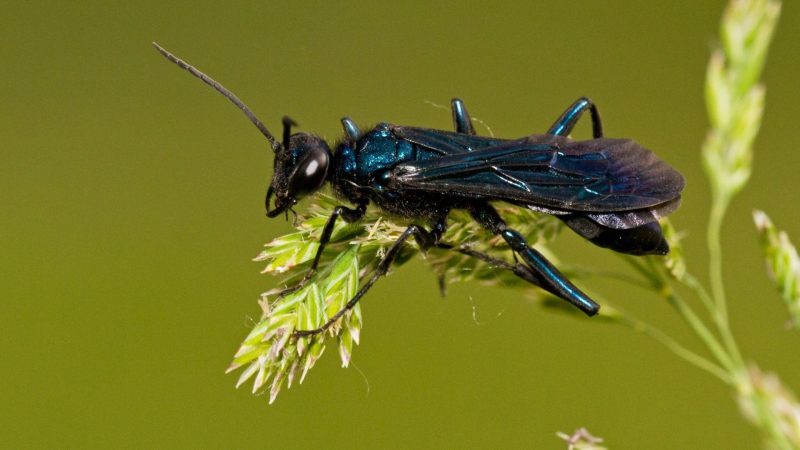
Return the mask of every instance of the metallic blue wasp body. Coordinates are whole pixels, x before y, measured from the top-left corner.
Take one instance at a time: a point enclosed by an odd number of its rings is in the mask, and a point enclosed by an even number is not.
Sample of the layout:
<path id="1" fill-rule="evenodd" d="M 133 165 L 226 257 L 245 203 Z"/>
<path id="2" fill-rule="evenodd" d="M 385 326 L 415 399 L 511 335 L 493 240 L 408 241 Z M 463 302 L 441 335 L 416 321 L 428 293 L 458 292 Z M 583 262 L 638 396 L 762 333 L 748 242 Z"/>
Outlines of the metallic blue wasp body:
<path id="1" fill-rule="evenodd" d="M 337 196 L 353 206 L 336 206 L 321 233 L 319 250 L 306 276 L 298 285 L 283 292 L 288 294 L 303 285 L 315 274 L 323 250 L 339 217 L 349 223 L 361 219 L 370 203 L 411 223 L 387 251 L 377 269 L 345 307 L 318 329 L 297 331 L 294 335 L 303 336 L 323 332 L 354 306 L 380 276 L 384 275 L 407 240 L 413 237 L 422 249 L 433 247 L 453 249 L 493 263 L 567 301 L 591 316 L 597 313 L 600 306 L 575 286 L 517 232 L 507 226 L 491 202 L 503 201 L 558 217 L 577 233 L 597 245 L 632 255 L 666 254 L 669 249 L 656 219 L 677 209 L 684 184 L 683 176 L 651 152 L 630 140 L 605 138 L 597 107 L 588 98 L 580 98 L 567 108 L 545 134 L 512 139 L 477 136 L 464 104 L 458 98 L 452 101 L 454 132 L 381 123 L 363 134 L 350 118 L 342 118 L 345 136 L 333 152 L 324 140 L 310 133 L 290 133 L 294 122 L 284 117 L 283 142 L 278 142 L 244 104 L 224 87 L 156 45 L 161 54 L 217 89 L 244 111 L 270 142 L 275 152 L 274 175 L 266 197 L 267 216 L 274 217 L 290 209 L 299 199 L 330 183 Z M 484 254 L 445 243 L 440 239 L 447 227 L 447 215 L 452 209 L 466 209 L 481 226 L 504 239 L 524 263 L 511 265 Z M 590 112 L 594 139 L 574 141 L 567 137 L 585 110 Z"/>

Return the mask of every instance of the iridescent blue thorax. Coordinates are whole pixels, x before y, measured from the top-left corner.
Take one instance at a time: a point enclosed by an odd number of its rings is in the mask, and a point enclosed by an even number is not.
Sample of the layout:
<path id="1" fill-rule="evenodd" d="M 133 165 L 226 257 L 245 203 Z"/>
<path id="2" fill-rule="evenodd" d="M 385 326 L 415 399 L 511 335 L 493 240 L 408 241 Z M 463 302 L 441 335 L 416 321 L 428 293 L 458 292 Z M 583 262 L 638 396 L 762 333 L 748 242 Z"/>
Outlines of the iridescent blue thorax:
<path id="1" fill-rule="evenodd" d="M 431 196 L 421 197 L 417 195 L 415 199 L 426 198 L 428 202 L 412 205 L 403 190 L 387 189 L 386 182 L 391 170 L 399 164 L 411 161 L 419 161 L 438 157 L 442 155 L 396 136 L 392 131 L 392 124 L 380 123 L 371 130 L 366 132 L 356 141 L 345 141 L 336 146 L 328 178 L 336 195 L 351 202 L 360 199 L 367 199 L 389 212 L 396 212 L 403 207 L 407 212 L 410 207 L 417 216 L 427 216 L 440 210 L 439 206 L 430 204 Z"/>

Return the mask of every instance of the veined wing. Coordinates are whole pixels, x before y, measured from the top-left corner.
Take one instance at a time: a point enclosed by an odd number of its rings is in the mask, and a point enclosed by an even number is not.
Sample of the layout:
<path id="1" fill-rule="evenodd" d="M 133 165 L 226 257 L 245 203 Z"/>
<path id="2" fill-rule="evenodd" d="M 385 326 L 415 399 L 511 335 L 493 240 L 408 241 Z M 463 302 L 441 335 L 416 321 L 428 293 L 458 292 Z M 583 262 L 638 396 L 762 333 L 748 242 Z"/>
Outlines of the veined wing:
<path id="1" fill-rule="evenodd" d="M 652 153 L 630 140 L 601 138 L 585 141 L 569 141 L 563 138 L 546 136 L 533 136 L 513 141 L 496 140 L 495 145 L 484 145 L 477 149 L 456 151 L 453 140 L 447 140 L 442 157 L 399 164 L 391 172 L 392 188 L 420 190 L 481 198 L 502 200 L 564 211 L 609 213 L 649 208 L 677 200 L 684 185 L 683 176 Z M 432 137 L 424 142 L 413 141 L 436 152 L 440 147 Z"/>
<path id="2" fill-rule="evenodd" d="M 397 137 L 436 152 L 444 156 L 449 155 L 463 154 L 495 147 L 511 141 L 508 140 L 483 136 L 472 135 L 448 131 L 411 127 L 391 125 L 391 131 Z"/>

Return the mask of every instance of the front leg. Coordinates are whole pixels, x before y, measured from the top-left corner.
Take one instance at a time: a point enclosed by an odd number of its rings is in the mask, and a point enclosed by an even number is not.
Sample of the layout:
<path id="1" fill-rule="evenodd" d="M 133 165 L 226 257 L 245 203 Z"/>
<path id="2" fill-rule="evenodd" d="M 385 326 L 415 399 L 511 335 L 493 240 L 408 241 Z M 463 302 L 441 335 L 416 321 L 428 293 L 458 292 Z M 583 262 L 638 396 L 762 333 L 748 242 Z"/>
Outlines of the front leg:
<path id="1" fill-rule="evenodd" d="M 324 332 L 340 319 L 347 311 L 351 310 L 381 276 L 385 275 L 409 237 L 413 236 L 421 249 L 426 249 L 435 243 L 436 238 L 434 234 L 417 225 L 412 224 L 405 230 L 389 249 L 379 263 L 377 268 L 371 277 L 347 303 L 344 307 L 337 312 L 319 328 L 310 330 L 296 330 L 293 334 L 294 337 L 302 337 L 314 335 Z"/>
<path id="2" fill-rule="evenodd" d="M 346 223 L 351 223 L 360 220 L 364 215 L 366 211 L 367 203 L 359 203 L 355 210 L 341 205 L 334 208 L 323 229 L 320 240 L 319 246 L 311 266 L 300 281 L 296 285 L 279 292 L 278 297 L 280 298 L 297 291 L 304 286 L 316 273 L 322 254 L 332 235 L 336 221 L 340 216 Z"/>
<path id="3" fill-rule="evenodd" d="M 341 121 L 345 134 L 352 142 L 356 142 L 362 135 L 361 131 L 352 119 L 348 117 L 342 117 Z"/>
<path id="4" fill-rule="evenodd" d="M 501 236 L 532 271 L 531 275 L 537 280 L 536 284 L 554 295 L 567 301 L 577 307 L 586 314 L 590 316 L 597 314 L 600 306 L 573 284 L 551 263 L 539 252 L 530 246 L 524 237 L 518 232 L 508 227 L 492 206 L 487 202 L 476 202 L 470 209 L 470 213 L 477 222 L 495 234 Z"/>

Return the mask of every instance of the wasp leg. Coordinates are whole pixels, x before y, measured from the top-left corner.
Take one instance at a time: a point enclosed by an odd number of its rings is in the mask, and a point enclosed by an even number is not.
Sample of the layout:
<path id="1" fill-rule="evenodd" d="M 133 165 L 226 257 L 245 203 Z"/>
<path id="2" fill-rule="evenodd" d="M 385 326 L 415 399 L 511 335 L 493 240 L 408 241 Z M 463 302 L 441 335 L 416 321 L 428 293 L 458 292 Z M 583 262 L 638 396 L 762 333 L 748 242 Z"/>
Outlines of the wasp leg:
<path id="1" fill-rule="evenodd" d="M 436 244 L 437 248 L 449 250 L 457 252 L 467 256 L 475 258 L 485 262 L 494 267 L 510 271 L 520 278 L 534 285 L 541 287 L 540 283 L 535 273 L 527 266 L 516 262 L 513 264 L 480 251 L 475 250 L 466 245 L 461 245 L 457 246 L 447 243 L 441 242 Z M 439 283 L 443 283 L 443 278 Z"/>
<path id="2" fill-rule="evenodd" d="M 551 263 L 539 252 L 530 246 L 522 235 L 516 231 L 508 227 L 492 206 L 485 202 L 477 203 L 470 208 L 470 213 L 476 221 L 496 235 L 500 235 L 531 270 L 533 277 L 537 280 L 536 284 L 554 295 L 567 301 L 580 309 L 589 316 L 595 315 L 599 310 L 599 305 L 574 285 Z"/>
<path id="3" fill-rule="evenodd" d="M 433 223 L 431 234 L 433 238 L 433 245 L 439 246 L 442 248 L 451 248 L 453 245 L 445 244 L 441 244 L 450 247 L 442 247 L 439 245 L 441 237 L 447 231 L 447 214 L 446 214 L 435 221 Z M 437 276 L 439 291 L 441 297 L 446 297 L 446 286 L 445 273 L 443 272 Z"/>
<path id="4" fill-rule="evenodd" d="M 344 129 L 345 133 L 351 140 L 355 142 L 360 138 L 362 134 L 359 128 L 351 118 L 347 117 L 343 117 L 341 120 L 342 125 Z"/>
<path id="5" fill-rule="evenodd" d="M 455 98 L 451 100 L 451 103 L 453 120 L 455 129 L 459 133 L 474 135 L 476 134 L 470 117 L 462 100 Z"/>
<path id="6" fill-rule="evenodd" d="M 370 278 L 351 299 L 347 302 L 345 306 L 337 312 L 319 328 L 310 330 L 298 330 L 293 333 L 293 337 L 301 337 L 319 334 L 325 331 L 343 316 L 347 311 L 351 310 L 381 276 L 385 275 L 401 249 L 409 237 L 413 236 L 417 242 L 421 249 L 425 249 L 435 244 L 435 237 L 432 233 L 417 225 L 412 224 L 407 228 L 388 250 L 381 261 L 379 263 L 377 268 Z"/>
<path id="7" fill-rule="evenodd" d="M 551 135 L 565 136 L 569 135 L 577 122 L 587 107 L 590 111 L 594 138 L 598 138 L 603 137 L 603 131 L 602 122 L 597 108 L 593 101 L 586 97 L 581 97 L 568 107 L 550 128 L 546 133 Z"/>
<path id="8" fill-rule="evenodd" d="M 300 281 L 295 285 L 282 291 L 278 295 L 279 298 L 295 292 L 307 284 L 317 271 L 318 265 L 325 247 L 330 240 L 337 219 L 341 217 L 345 222 L 350 223 L 360 220 L 365 215 L 367 204 L 363 203 L 358 205 L 354 210 L 341 205 L 336 207 L 327 221 L 320 237 L 320 242 L 314 259 L 311 266 Z"/>

